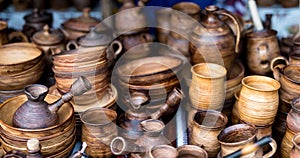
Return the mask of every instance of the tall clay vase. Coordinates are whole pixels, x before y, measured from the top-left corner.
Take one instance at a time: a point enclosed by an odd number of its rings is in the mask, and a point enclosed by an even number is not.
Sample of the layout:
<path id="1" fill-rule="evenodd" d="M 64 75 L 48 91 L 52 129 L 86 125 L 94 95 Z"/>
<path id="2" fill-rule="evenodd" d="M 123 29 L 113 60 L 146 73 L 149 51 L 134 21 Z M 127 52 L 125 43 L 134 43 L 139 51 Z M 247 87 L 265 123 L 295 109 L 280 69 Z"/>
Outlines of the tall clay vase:
<path id="1" fill-rule="evenodd" d="M 300 132 L 300 119 L 299 121 L 300 115 L 300 98 L 295 98 L 292 102 L 291 104 L 292 108 L 288 114 L 287 117 L 286 121 L 287 123 L 286 132 L 284 137 L 282 141 L 281 148 L 282 157 L 288 157 L 289 154 L 292 148 L 292 140 L 295 135 L 295 134 Z"/>
<path id="2" fill-rule="evenodd" d="M 201 147 L 205 150 L 207 151 L 209 157 L 216 157 L 220 149 L 220 144 L 218 141 L 217 137 L 222 130 L 223 129 L 224 129 L 228 121 L 227 116 L 224 114 L 217 111 L 216 111 L 210 110 L 212 111 L 205 111 L 197 112 L 194 117 L 193 121 L 190 128 L 190 133 L 189 137 L 190 143 L 188 144 L 200 146 Z"/>
<path id="3" fill-rule="evenodd" d="M 108 157 L 112 156 L 112 153 L 110 149 L 110 144 L 113 139 L 118 135 L 117 127 L 115 122 L 117 117 L 117 113 L 113 110 L 104 108 L 92 108 L 82 113 L 80 117 L 82 122 L 83 122 L 82 129 L 82 142 L 86 142 L 87 143 L 86 154 L 93 157 Z"/>
<path id="4" fill-rule="evenodd" d="M 300 133 L 297 133 L 292 140 L 293 144 L 293 147 L 290 153 L 290 158 L 299 158 L 300 156 Z"/>
<path id="5" fill-rule="evenodd" d="M 248 76 L 242 79 L 242 88 L 239 96 L 238 105 L 238 111 L 240 119 L 245 122 L 259 126 L 263 126 L 271 124 L 275 121 L 275 117 L 278 111 L 279 99 L 278 89 L 280 88 L 280 83 L 272 78 L 263 76 Z"/>
<path id="6" fill-rule="evenodd" d="M 225 68 L 222 66 L 217 64 L 209 63 L 200 63 L 195 65 L 191 68 L 192 76 L 192 81 L 190 85 L 189 94 L 190 99 L 193 107 L 198 109 L 209 110 L 209 109 L 214 110 L 218 110 L 222 109 L 223 103 L 225 99 L 225 76 L 227 72 Z"/>

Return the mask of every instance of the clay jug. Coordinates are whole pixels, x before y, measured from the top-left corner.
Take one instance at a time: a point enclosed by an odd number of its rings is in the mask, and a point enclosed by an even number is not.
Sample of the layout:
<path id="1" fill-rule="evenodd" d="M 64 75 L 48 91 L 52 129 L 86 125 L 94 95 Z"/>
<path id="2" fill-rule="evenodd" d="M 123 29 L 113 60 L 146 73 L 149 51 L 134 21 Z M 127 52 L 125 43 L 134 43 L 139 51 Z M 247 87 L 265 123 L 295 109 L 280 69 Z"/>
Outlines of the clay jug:
<path id="1" fill-rule="evenodd" d="M 300 64 L 300 43 L 299 39 L 297 40 L 296 38 L 293 42 L 293 46 L 291 52 L 289 54 L 289 64 Z"/>
<path id="2" fill-rule="evenodd" d="M 221 10 L 216 6 L 209 6 L 205 8 L 206 14 L 200 22 L 201 25 L 195 27 L 191 36 L 190 49 L 191 58 L 192 64 L 200 63 L 203 62 L 207 62 L 216 63 L 220 65 L 224 65 L 229 72 L 231 68 L 237 53 L 239 52 L 239 48 L 240 36 L 241 33 L 239 24 L 236 18 L 226 10 Z M 219 15 L 228 16 L 236 25 L 237 34 L 236 38 L 228 25 L 218 18 Z"/>
<path id="3" fill-rule="evenodd" d="M 82 94 L 91 89 L 91 85 L 86 78 L 82 76 L 77 79 L 73 84 L 70 91 L 66 93 L 58 100 L 54 103 L 50 104 L 44 101 L 45 98 L 48 92 L 48 88 L 43 85 L 35 84 L 29 85 L 24 88 L 24 91 L 28 99 L 27 101 L 18 108 L 14 114 L 13 119 L 13 124 L 15 127 L 27 129 L 38 129 L 50 127 L 57 124 L 59 120 L 57 112 L 60 107 L 66 102 L 70 101 L 73 96 L 78 96 Z"/>

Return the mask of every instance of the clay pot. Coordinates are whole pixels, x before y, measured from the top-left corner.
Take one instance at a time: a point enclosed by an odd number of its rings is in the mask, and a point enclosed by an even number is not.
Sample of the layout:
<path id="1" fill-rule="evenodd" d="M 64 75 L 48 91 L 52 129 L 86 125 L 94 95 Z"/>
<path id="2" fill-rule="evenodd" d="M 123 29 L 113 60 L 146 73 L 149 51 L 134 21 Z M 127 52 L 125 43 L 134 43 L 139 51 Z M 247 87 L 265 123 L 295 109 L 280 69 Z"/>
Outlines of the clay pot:
<path id="1" fill-rule="evenodd" d="M 47 25 L 51 28 L 52 27 L 53 17 L 52 13 L 48 13 L 47 11 L 43 10 L 33 9 L 33 12 L 24 16 L 25 23 L 23 26 L 23 31 L 27 37 L 32 37 L 32 35 L 36 32 L 43 30 L 43 28 L 46 24 Z"/>
<path id="2" fill-rule="evenodd" d="M 160 56 L 156 56 L 158 57 L 149 57 L 136 60 L 132 61 L 120 66 L 117 68 L 117 72 L 123 82 L 128 83 L 134 85 L 151 85 L 154 83 L 160 83 L 168 80 L 176 75 L 181 70 L 183 62 L 180 58 L 174 57 Z"/>
<path id="3" fill-rule="evenodd" d="M 271 78 L 263 76 L 250 76 L 243 78 L 242 83 L 243 85 L 239 96 L 238 105 L 238 111 L 240 119 L 244 121 L 258 126 L 272 124 L 274 121 L 277 113 L 279 102 L 279 97 L 278 90 L 280 87 L 280 83 L 277 81 Z"/>
<path id="4" fill-rule="evenodd" d="M 166 44 L 173 49 L 178 51 L 183 55 L 189 60 L 190 60 L 189 45 L 189 41 L 187 39 L 183 38 L 177 38 L 173 37 L 170 33 L 167 37 L 167 39 Z"/>
<path id="5" fill-rule="evenodd" d="M 236 55 L 239 51 L 240 32 L 240 26 L 238 26 L 237 19 L 226 10 L 221 10 L 216 6 L 209 6 L 205 8 L 206 12 L 206 15 L 200 22 L 201 25 L 195 27 L 191 36 L 190 49 L 191 59 L 193 65 L 198 63 L 205 62 L 215 63 L 226 67 L 227 71 L 230 71 Z M 232 20 L 233 20 L 236 25 L 237 34 L 235 38 L 233 33 L 229 26 L 225 23 L 219 19 L 217 15 L 228 16 Z"/>
<path id="6" fill-rule="evenodd" d="M 109 146 L 114 137 L 116 137 L 118 133 L 117 128 L 115 122 L 117 118 L 117 113 L 114 111 L 109 109 L 103 108 L 92 108 L 82 113 L 80 117 L 82 122 L 83 122 L 82 129 L 82 137 L 81 141 L 87 143 L 86 153 L 90 156 L 97 157 L 108 157 L 112 156 L 112 152 L 110 150 L 110 146 Z"/>
<path id="7" fill-rule="evenodd" d="M 178 154 L 177 150 L 173 147 L 169 145 L 159 145 L 152 147 L 150 151 L 150 157 L 153 158 L 165 158 L 166 155 L 168 155 L 168 158 L 177 158 Z"/>
<path id="8" fill-rule="evenodd" d="M 19 97 L 12 98 L 1 104 L 0 109 L 1 112 L 0 117 L 2 121 L 0 121 L 1 125 L 1 140 L 0 140 L 4 150 L 7 152 L 13 150 L 20 150 L 26 153 L 27 149 L 26 148 L 27 140 L 34 137 L 39 139 L 41 146 L 42 146 L 41 151 L 43 154 L 43 156 L 66 157 L 72 149 L 75 144 L 75 130 L 74 110 L 71 104 L 66 103 L 58 110 L 58 114 L 60 119 L 58 124 L 47 128 L 39 129 L 30 129 L 16 128 L 12 126 L 13 115 L 18 108 L 25 102 L 27 101 L 27 97 L 24 95 L 17 96 Z M 52 103 L 56 101 L 59 97 L 51 95 L 46 95 L 45 101 Z"/>
<path id="9" fill-rule="evenodd" d="M 288 114 L 287 117 L 286 121 L 287 123 L 287 127 L 291 130 L 296 133 L 300 132 L 300 127 L 299 129 L 300 121 L 299 123 L 298 119 L 300 115 L 300 106 L 299 102 L 300 100 L 299 98 L 295 98 L 291 103 L 292 108 Z"/>
<path id="10" fill-rule="evenodd" d="M 246 124 L 235 124 L 237 125 L 230 126 L 222 130 L 222 131 L 218 136 L 218 140 L 221 145 L 221 156 L 219 157 L 223 157 L 243 148 L 246 145 L 254 143 L 256 140 L 257 130 L 254 126 Z M 276 143 L 272 138 L 272 142 L 268 144 L 272 147 L 272 151 L 264 155 L 263 156 L 263 151 L 261 147 L 257 150 L 247 151 L 249 153 L 241 155 L 241 158 L 248 158 L 252 157 L 253 158 L 266 157 L 270 157 L 274 155 L 276 151 L 277 147 Z"/>
<path id="11" fill-rule="evenodd" d="M 1 46 L 8 43 L 9 42 L 8 37 L 7 29 L 8 27 L 7 23 L 4 21 L 0 21 L 0 38 L 1 36 L 0 41 L 0 46 Z"/>
<path id="12" fill-rule="evenodd" d="M 179 146 L 177 149 L 178 154 L 178 158 L 185 158 L 187 157 L 192 158 L 208 158 L 208 155 L 206 151 L 198 146 L 194 145 L 182 145 L 183 146 Z"/>
<path id="13" fill-rule="evenodd" d="M 202 110 L 212 109 L 217 110 L 221 109 L 225 98 L 225 80 L 226 70 L 223 66 L 211 63 L 202 63 L 194 65 L 191 69 L 192 75 L 192 80 L 189 91 L 189 96 L 192 104 L 195 108 L 204 109 Z"/>
<path id="14" fill-rule="evenodd" d="M 293 41 L 293 45 L 291 51 L 289 53 L 289 61 L 287 65 L 292 64 L 300 64 L 300 41 L 296 39 Z M 283 57 L 282 60 L 285 60 Z"/>
<path id="15" fill-rule="evenodd" d="M 58 124 L 59 120 L 57 112 L 62 105 L 66 102 L 70 101 L 73 96 L 80 95 L 91 89 L 91 85 L 85 77 L 81 77 L 76 80 L 72 85 L 70 92 L 65 94 L 56 102 L 52 104 L 49 104 L 46 102 L 44 100 L 48 92 L 48 88 L 46 86 L 35 84 L 26 86 L 24 89 L 25 94 L 27 95 L 28 101 L 23 104 L 18 108 L 13 117 L 13 125 L 16 127 L 26 129 L 38 129 L 50 127 Z"/>
<path id="16" fill-rule="evenodd" d="M 273 138 L 276 140 L 277 144 L 281 144 L 281 142 L 285 134 L 286 130 L 286 118 L 288 113 L 283 113 L 285 112 L 278 111 L 273 127 Z"/>
<path id="17" fill-rule="evenodd" d="M 274 30 L 264 30 L 262 31 L 249 33 L 247 36 L 247 60 L 248 66 L 252 74 L 266 75 L 267 73 L 271 71 L 271 67 L 270 69 L 272 59 L 279 56 L 280 55 L 279 46 L 276 35 L 278 33 Z"/>
<path id="18" fill-rule="evenodd" d="M 272 62 L 273 71 L 273 75 L 276 80 L 280 82 L 281 86 L 280 91 L 280 99 L 285 102 L 288 103 L 293 99 L 298 96 L 300 92 L 300 88 L 299 83 L 300 79 L 296 76 L 300 76 L 298 74 L 300 67 L 297 65 L 290 65 L 280 64 L 276 65 L 276 62 L 280 62 L 277 60 L 282 60 L 282 57 L 278 57 L 280 58 L 275 58 Z"/>
<path id="19" fill-rule="evenodd" d="M 216 157 L 220 149 L 220 145 L 217 139 L 217 137 L 221 131 L 226 125 L 228 121 L 227 116 L 217 111 L 200 111 L 202 112 L 197 112 L 194 117 L 193 121 L 191 125 L 189 138 L 190 142 L 190 144 L 199 146 L 200 147 L 207 151 L 209 157 Z"/>
<path id="20" fill-rule="evenodd" d="M 86 8 L 82 10 L 82 14 L 80 17 L 74 18 L 69 19 L 63 23 L 62 23 L 61 27 L 63 32 L 68 40 L 75 40 L 82 36 L 83 36 L 87 35 L 90 31 L 90 27 L 95 26 L 101 21 L 90 16 L 90 9 L 88 8 Z"/>
<path id="21" fill-rule="evenodd" d="M 140 58 L 148 56 L 151 52 L 150 51 L 150 46 L 146 43 L 152 42 L 153 40 L 153 36 L 152 38 L 151 34 L 146 31 L 141 31 L 139 32 L 133 33 L 131 34 L 121 35 L 119 38 L 122 43 L 124 49 L 124 53 L 122 57 L 125 59 L 140 59 Z M 135 50 L 134 47 L 137 46 L 137 47 Z"/>
<path id="22" fill-rule="evenodd" d="M 299 145 L 300 141 L 299 137 L 300 139 L 300 134 L 298 134 L 300 133 L 296 134 L 292 140 L 293 144 L 293 147 L 290 154 L 290 158 L 296 158 L 300 156 L 300 147 Z"/>

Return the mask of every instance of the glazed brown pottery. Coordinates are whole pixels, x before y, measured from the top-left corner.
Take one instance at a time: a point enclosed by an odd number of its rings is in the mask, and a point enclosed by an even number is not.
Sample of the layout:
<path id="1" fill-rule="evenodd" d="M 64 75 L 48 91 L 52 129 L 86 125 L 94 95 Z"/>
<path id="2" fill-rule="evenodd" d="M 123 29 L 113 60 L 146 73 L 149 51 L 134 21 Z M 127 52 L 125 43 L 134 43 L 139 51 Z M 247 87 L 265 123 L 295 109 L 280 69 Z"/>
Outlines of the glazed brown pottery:
<path id="1" fill-rule="evenodd" d="M 220 142 L 221 146 L 221 156 L 219 157 L 223 157 L 232 153 L 240 149 L 241 149 L 247 145 L 254 143 L 256 140 L 257 133 L 257 129 L 253 125 L 243 124 L 235 124 L 237 125 L 230 126 L 222 130 L 222 131 L 218 136 L 218 141 Z M 272 142 L 268 144 L 272 147 L 272 151 L 264 155 L 263 156 L 263 152 L 262 148 L 261 148 L 246 155 L 241 156 L 241 158 L 253 158 L 270 157 L 274 155 L 276 151 L 277 147 L 276 143 L 272 138 Z"/>
<path id="2" fill-rule="evenodd" d="M 238 105 L 238 111 L 240 119 L 246 122 L 259 126 L 267 125 L 273 123 L 278 110 L 279 100 L 279 96 L 278 91 L 280 87 L 280 83 L 272 78 L 263 76 L 248 76 L 242 79 L 242 88 L 239 96 Z"/>
<path id="3" fill-rule="evenodd" d="M 300 143 L 300 135 L 298 132 L 294 137 L 292 141 L 293 143 L 293 147 L 290 154 L 290 158 L 296 158 L 300 157 L 300 145 L 299 147 Z"/>
<path id="4" fill-rule="evenodd" d="M 223 129 L 224 129 L 228 121 L 226 115 L 221 113 L 217 111 L 211 110 L 213 111 L 201 111 L 196 113 L 193 119 L 193 121 L 191 125 L 189 138 L 190 142 L 189 144 L 196 145 L 203 148 L 203 149 L 207 151 L 209 157 L 216 157 L 220 149 L 220 145 L 217 139 L 217 137 L 221 131 Z"/>
<path id="5" fill-rule="evenodd" d="M 82 142 L 86 142 L 87 144 L 86 152 L 89 156 L 98 157 L 108 157 L 112 156 L 112 153 L 109 146 L 114 137 L 118 135 L 117 127 L 115 123 L 115 122 L 117 118 L 117 113 L 114 111 L 110 109 L 102 108 L 92 108 L 82 113 L 80 117 L 82 122 L 83 122 L 82 129 Z"/>
<path id="6" fill-rule="evenodd" d="M 82 36 L 83 36 L 87 35 L 90 31 L 90 27 L 95 26 L 99 23 L 100 23 L 100 20 L 97 19 L 90 16 L 90 9 L 88 8 L 86 8 L 82 10 L 82 15 L 79 17 L 69 19 L 63 23 L 61 24 L 62 30 L 68 40 L 75 40 Z"/>
<path id="7" fill-rule="evenodd" d="M 208 155 L 206 151 L 198 146 L 194 145 L 184 145 L 177 147 L 178 157 L 179 158 L 188 158 L 186 157 L 191 158 L 208 158 Z"/>
<path id="8" fill-rule="evenodd" d="M 300 92 L 300 86 L 299 82 L 300 82 L 299 76 L 299 72 L 300 66 L 298 65 L 286 65 L 281 63 L 277 65 L 276 64 L 277 61 L 280 60 L 285 59 L 281 57 L 277 57 L 279 58 L 275 58 L 272 62 L 273 71 L 273 75 L 276 80 L 280 82 L 281 86 L 280 91 L 280 98 L 283 102 L 290 103 L 294 98 L 299 96 Z M 282 109 L 285 109 L 288 110 L 284 112 L 288 112 L 289 108 L 290 107 L 282 107 Z"/>
<path id="9" fill-rule="evenodd" d="M 24 16 L 25 23 L 23 26 L 23 31 L 27 37 L 32 37 L 32 35 L 36 32 L 43 30 L 43 28 L 46 24 L 47 25 L 51 28 L 52 27 L 53 17 L 52 13 L 50 13 L 45 10 L 43 10 L 33 9 L 33 12 Z"/>
<path id="10" fill-rule="evenodd" d="M 124 50 L 125 54 L 124 52 L 123 57 L 126 59 L 137 59 L 148 56 L 150 52 L 150 46 L 146 43 L 152 42 L 153 40 L 153 36 L 152 38 L 151 34 L 146 31 L 143 31 L 139 32 L 130 34 L 122 35 L 119 38 L 122 43 Z M 135 47 L 136 45 L 138 49 L 134 49 Z"/>
<path id="11" fill-rule="evenodd" d="M 71 88 L 70 92 L 63 95 L 59 100 L 52 104 L 48 105 L 44 100 L 48 92 L 48 88 L 45 86 L 36 84 L 34 85 L 29 85 L 25 87 L 24 91 L 28 98 L 28 101 L 23 104 L 18 108 L 13 117 L 13 124 L 15 127 L 27 129 L 37 129 L 50 127 L 58 124 L 59 120 L 57 112 L 62 105 L 66 102 L 70 101 L 74 95 L 75 96 L 80 95 L 91 89 L 91 85 L 88 80 L 84 77 L 80 77 L 79 79 L 75 81 Z"/>
<path id="12" fill-rule="evenodd" d="M 165 158 L 167 154 L 167 156 L 169 158 L 176 158 L 178 157 L 178 153 L 176 149 L 173 147 L 169 145 L 155 145 L 157 146 L 153 146 L 150 151 L 150 158 Z"/>
<path id="13" fill-rule="evenodd" d="M 272 30 L 264 30 L 262 31 L 249 33 L 247 36 L 247 60 L 248 66 L 252 74 L 265 75 L 269 72 L 271 71 L 270 64 L 270 63 L 274 58 L 279 56 L 280 53 L 279 46 L 276 35 L 278 31 Z"/>
<path id="14" fill-rule="evenodd" d="M 180 58 L 174 57 L 160 56 L 156 56 L 158 57 L 149 57 L 136 60 L 127 63 L 117 68 L 117 72 L 123 82 L 131 84 L 134 85 L 151 85 L 154 83 L 160 83 L 160 82 L 168 80 L 173 77 L 181 70 L 183 62 Z"/>
<path id="15" fill-rule="evenodd" d="M 299 104 L 300 99 L 299 97 L 294 99 L 293 99 L 291 103 L 292 108 L 288 114 L 287 117 L 286 121 L 287 123 L 287 127 L 291 130 L 296 133 L 300 132 L 300 122 L 298 118 L 300 117 L 300 102 Z"/>
<path id="16" fill-rule="evenodd" d="M 205 110 L 210 109 L 218 110 L 222 108 L 224 100 L 225 100 L 225 76 L 227 71 L 226 70 L 223 66 L 211 63 L 200 63 L 195 65 L 191 68 L 192 76 L 192 80 L 189 91 L 189 96 L 193 107 Z"/>
<path id="17" fill-rule="evenodd" d="M 293 41 L 293 46 L 291 52 L 289 54 L 289 64 L 300 64 L 300 41 L 296 39 Z"/>
<path id="18" fill-rule="evenodd" d="M 208 62 L 215 63 L 220 65 L 224 65 L 228 72 L 230 71 L 235 59 L 236 55 L 239 51 L 239 44 L 241 31 L 237 21 L 229 12 L 225 10 L 221 10 L 216 6 L 209 6 L 205 8 L 206 12 L 206 15 L 200 22 L 201 25 L 195 27 L 191 36 L 190 49 L 191 58 L 192 64 L 195 64 L 203 62 Z M 229 26 L 225 23 L 219 19 L 217 15 L 228 16 L 232 20 L 233 20 L 236 25 L 237 34 L 235 38 L 233 33 Z"/>
<path id="19" fill-rule="evenodd" d="M 42 147 L 41 151 L 45 157 L 51 156 L 56 157 L 66 157 L 72 149 L 76 141 L 75 138 L 75 127 L 74 110 L 71 104 L 66 103 L 58 110 L 58 114 L 60 119 L 58 124 L 47 128 L 39 129 L 29 129 L 17 128 L 13 127 L 13 115 L 20 106 L 27 101 L 27 97 L 24 94 L 14 98 L 9 99 L 2 104 L 1 103 L 0 109 L 1 113 L 0 114 L 0 122 L 1 126 L 0 131 L 1 137 L 0 141 L 2 146 L 5 151 L 18 150 L 25 152 L 27 151 L 27 143 L 28 139 L 33 138 L 38 138 Z M 58 100 L 59 97 L 52 95 L 47 95 L 45 99 L 46 102 L 52 103 Z"/>
<path id="20" fill-rule="evenodd" d="M 64 36 L 61 32 L 53 30 L 50 29 L 48 25 L 43 26 L 43 30 L 36 33 L 32 36 L 32 42 L 36 44 L 38 46 L 45 52 L 47 64 L 49 66 L 51 66 L 52 61 L 52 57 L 50 49 L 61 48 L 59 49 L 64 49 L 65 47 Z"/>

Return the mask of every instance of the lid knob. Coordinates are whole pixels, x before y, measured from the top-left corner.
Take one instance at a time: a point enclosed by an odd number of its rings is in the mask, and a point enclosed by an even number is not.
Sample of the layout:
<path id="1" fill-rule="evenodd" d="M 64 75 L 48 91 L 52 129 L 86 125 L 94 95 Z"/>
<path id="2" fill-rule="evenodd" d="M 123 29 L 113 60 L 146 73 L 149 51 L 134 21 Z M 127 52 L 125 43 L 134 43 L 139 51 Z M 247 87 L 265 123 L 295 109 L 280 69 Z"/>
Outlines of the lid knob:
<path id="1" fill-rule="evenodd" d="M 27 143 L 27 147 L 29 151 L 36 151 L 40 150 L 40 146 L 39 141 L 37 138 L 32 138 L 28 140 Z"/>

